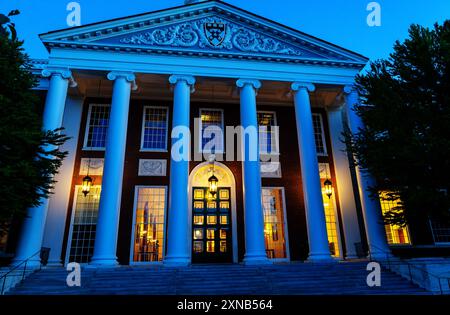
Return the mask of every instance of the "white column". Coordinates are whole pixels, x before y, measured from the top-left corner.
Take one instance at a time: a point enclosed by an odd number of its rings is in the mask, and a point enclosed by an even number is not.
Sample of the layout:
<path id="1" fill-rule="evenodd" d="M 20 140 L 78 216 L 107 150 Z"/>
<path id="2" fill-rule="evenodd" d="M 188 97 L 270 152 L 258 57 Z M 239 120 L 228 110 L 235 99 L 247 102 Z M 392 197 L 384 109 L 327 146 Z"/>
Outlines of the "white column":
<path id="1" fill-rule="evenodd" d="M 71 194 L 72 182 L 74 167 L 76 159 L 77 150 L 83 103 L 84 99 L 81 97 L 72 97 L 68 96 L 66 103 L 62 127 L 64 127 L 64 134 L 70 137 L 61 147 L 61 151 L 67 151 L 68 153 L 61 166 L 58 173 L 55 177 L 56 183 L 53 194 L 50 199 L 43 241 L 43 246 L 50 248 L 50 253 L 48 265 L 62 265 L 61 255 L 69 201 Z"/>
<path id="2" fill-rule="evenodd" d="M 258 128 L 256 104 L 256 94 L 261 85 L 260 81 L 254 80 L 240 79 L 235 83 L 240 89 L 240 108 L 241 124 L 245 131 L 241 134 L 242 139 L 243 159 L 243 183 L 244 205 L 245 241 L 245 249 L 244 264 L 265 264 L 270 263 L 266 253 L 264 235 L 264 222 L 262 209 L 261 182 L 259 154 Z M 246 142 L 246 134 L 250 134 Z M 254 137 L 251 136 L 253 130 Z"/>
<path id="3" fill-rule="evenodd" d="M 110 72 L 107 76 L 109 80 L 114 80 L 112 100 L 108 131 L 106 139 L 105 158 L 103 175 L 95 242 L 94 247 L 94 253 L 91 262 L 92 265 L 103 266 L 112 266 L 118 264 L 116 255 L 117 237 L 121 201 L 123 174 L 126 144 L 128 118 L 131 88 L 136 89 L 135 80 L 135 75 L 128 72 Z"/>
<path id="4" fill-rule="evenodd" d="M 309 246 L 310 250 L 308 260 L 313 261 L 328 261 L 332 260 L 329 248 L 321 186 L 316 147 L 315 143 L 310 100 L 308 91 L 312 92 L 316 89 L 313 84 L 299 82 L 295 82 L 290 86 L 294 93 L 295 109 L 300 157 L 304 197 L 308 230 Z"/>
<path id="5" fill-rule="evenodd" d="M 335 171 L 335 183 L 339 197 L 340 208 L 342 216 L 343 230 L 345 239 L 346 251 L 346 258 L 351 259 L 358 258 L 355 246 L 355 243 L 361 243 L 361 238 L 356 205 L 352 181 L 348 156 L 346 150 L 346 146 L 343 140 L 343 133 L 344 129 L 343 120 L 343 107 L 334 107 L 327 110 L 328 119 Z"/>
<path id="6" fill-rule="evenodd" d="M 375 185 L 374 179 L 364 170 L 356 166 L 356 171 L 358 183 L 358 187 L 363 211 L 364 221 L 369 249 L 372 257 L 380 259 L 385 259 L 386 255 L 390 255 L 390 250 L 387 241 L 383 218 L 379 199 L 373 199 L 370 195 L 369 188 Z M 359 103 L 359 95 L 353 86 L 347 86 L 343 88 L 346 95 L 346 111 L 349 127 L 352 133 L 357 134 L 359 129 L 363 129 L 364 125 L 362 120 L 353 109 L 354 105 Z"/>
<path id="7" fill-rule="evenodd" d="M 24 220 L 19 240 L 15 257 L 13 263 L 18 263 L 29 258 L 36 255 L 29 261 L 28 266 L 35 267 L 39 265 L 40 259 L 39 254 L 35 254 L 41 249 L 48 207 L 48 199 L 42 198 L 39 206 L 28 209 L 27 217 Z M 71 71 L 64 69 L 45 69 L 42 73 L 42 77 L 50 77 L 49 88 L 46 99 L 43 116 L 43 131 L 53 130 L 61 127 L 69 82 L 71 82 L 71 87 L 75 87 L 76 84 L 72 77 Z M 45 150 L 53 149 L 51 146 Z"/>
<path id="8" fill-rule="evenodd" d="M 185 76 L 171 75 L 169 81 L 174 87 L 173 117 L 172 130 L 172 146 L 170 170 L 169 204 L 167 238 L 167 254 L 164 259 L 164 264 L 171 265 L 188 265 L 190 261 L 189 243 L 191 239 L 188 228 L 189 224 L 188 219 L 188 192 L 190 137 L 189 125 L 190 117 L 190 95 L 193 90 L 193 86 L 195 83 L 195 78 L 191 76 Z M 174 146 L 175 142 L 184 144 L 180 147 Z"/>

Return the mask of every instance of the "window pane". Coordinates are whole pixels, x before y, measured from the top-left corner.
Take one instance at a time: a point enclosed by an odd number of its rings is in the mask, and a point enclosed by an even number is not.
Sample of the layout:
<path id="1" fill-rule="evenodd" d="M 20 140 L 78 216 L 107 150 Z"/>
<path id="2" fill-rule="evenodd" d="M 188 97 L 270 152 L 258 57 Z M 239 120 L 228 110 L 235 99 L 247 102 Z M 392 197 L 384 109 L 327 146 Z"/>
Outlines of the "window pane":
<path id="1" fill-rule="evenodd" d="M 165 188 L 153 187 L 142 187 L 137 190 L 138 197 L 137 199 L 134 240 L 134 252 L 133 261 L 140 262 L 161 261 L 163 253 L 164 227 L 166 200 L 166 192 Z"/>
<path id="2" fill-rule="evenodd" d="M 323 204 L 325 213 L 326 224 L 329 246 L 332 257 L 340 257 L 340 247 L 338 233 L 338 227 L 335 204 L 336 205 L 335 197 L 336 195 L 333 188 L 331 197 L 328 197 L 325 190 L 324 183 L 327 179 L 331 179 L 331 175 L 330 168 L 328 163 L 319 163 L 320 177 L 321 183 Z"/>
<path id="3" fill-rule="evenodd" d="M 276 118 L 275 113 L 271 112 L 258 112 L 257 114 L 259 129 L 259 139 L 260 153 L 265 154 L 273 153 L 277 153 L 277 146 L 278 136 L 277 131 L 275 127 L 275 122 Z"/>
<path id="4" fill-rule="evenodd" d="M 89 263 L 92 255 L 93 255 L 97 220 L 101 186 L 92 186 L 89 194 L 85 197 L 82 191 L 82 187 L 77 187 L 76 194 L 76 200 L 73 217 L 72 234 L 70 242 L 69 258 L 68 262 Z"/>
<path id="5" fill-rule="evenodd" d="M 282 197 L 282 190 L 278 188 L 262 188 L 262 199 L 264 219 L 264 231 L 266 247 L 266 251 L 269 258 L 287 258 L 285 237 L 284 216 L 283 202 Z"/>
<path id="6" fill-rule="evenodd" d="M 144 119 L 142 147 L 143 149 L 164 150 L 166 149 L 167 138 L 168 110 L 167 108 L 151 107 L 145 107 L 144 112 Z"/>
<path id="7" fill-rule="evenodd" d="M 385 228 L 388 244 L 410 244 L 409 232 L 407 226 L 403 227 L 393 224 L 385 224 Z M 385 199 L 387 196 L 385 192 L 380 192 L 380 202 L 382 210 L 383 216 L 390 211 L 399 211 L 394 209 L 398 206 L 398 201 L 392 200 L 387 200 Z"/>
<path id="8" fill-rule="evenodd" d="M 86 143 L 86 147 L 93 148 L 104 148 L 105 146 L 107 130 L 108 130 L 110 110 L 110 106 L 105 104 L 91 104 L 90 109 L 89 120 L 87 126 L 88 130 Z"/>
<path id="9" fill-rule="evenodd" d="M 219 151 L 219 152 L 223 151 L 223 112 L 220 110 L 200 109 L 201 123 L 201 152 L 205 151 L 213 153 Z"/>
<path id="10" fill-rule="evenodd" d="M 323 127 L 322 116 L 319 114 L 312 114 L 312 116 L 314 132 L 315 141 L 317 153 L 319 155 L 325 155 L 327 154 L 325 142 L 324 131 Z"/>
<path id="11" fill-rule="evenodd" d="M 446 222 L 441 220 L 432 219 L 430 220 L 430 224 L 432 231 L 435 244 L 436 243 L 450 243 L 450 222 Z"/>

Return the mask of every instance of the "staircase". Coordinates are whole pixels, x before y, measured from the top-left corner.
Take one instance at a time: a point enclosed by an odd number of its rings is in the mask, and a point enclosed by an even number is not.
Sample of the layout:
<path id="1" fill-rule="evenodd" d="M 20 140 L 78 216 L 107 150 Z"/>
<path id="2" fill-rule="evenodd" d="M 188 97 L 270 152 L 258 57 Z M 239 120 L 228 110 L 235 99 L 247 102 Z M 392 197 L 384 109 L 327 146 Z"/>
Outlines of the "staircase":
<path id="1" fill-rule="evenodd" d="M 72 295 L 86 294 L 91 295 L 239 295 L 291 295 L 296 294 L 315 295 L 330 294 L 335 295 L 398 294 L 429 294 L 428 292 L 412 284 L 403 278 L 391 272 L 382 270 L 381 277 L 381 287 L 369 288 L 366 283 L 366 278 L 368 274 L 366 270 L 367 262 L 342 262 L 333 264 L 294 263 L 286 264 L 277 264 L 268 266 L 218 265 L 194 265 L 190 267 L 172 268 L 160 265 L 150 266 L 123 266 L 115 268 L 82 268 L 81 277 L 81 287 L 68 287 L 66 283 L 67 271 L 63 268 L 47 268 L 32 274 L 25 280 L 8 293 L 18 295 L 59 295 L 63 294 Z"/>

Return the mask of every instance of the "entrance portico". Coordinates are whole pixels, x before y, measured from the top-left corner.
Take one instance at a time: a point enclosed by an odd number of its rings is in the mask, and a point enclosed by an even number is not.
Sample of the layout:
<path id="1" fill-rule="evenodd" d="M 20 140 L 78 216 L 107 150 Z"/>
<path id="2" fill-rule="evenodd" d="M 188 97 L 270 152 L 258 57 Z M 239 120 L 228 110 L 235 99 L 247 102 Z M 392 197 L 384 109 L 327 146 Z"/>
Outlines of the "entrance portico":
<path id="1" fill-rule="evenodd" d="M 292 223 L 288 236 L 280 221 L 268 223 L 266 210 L 288 222 L 302 207 L 306 216 L 310 261 L 331 261 L 327 215 L 322 196 L 322 180 L 318 156 L 312 109 L 336 109 L 344 86 L 353 84 L 354 78 L 367 61 L 364 57 L 217 1 L 208 1 L 188 6 L 45 34 L 40 37 L 50 52 L 48 69 L 71 70 L 80 87 L 70 92 L 84 97 L 86 107 L 96 104 L 103 104 L 112 97 L 105 147 L 101 151 L 81 145 L 79 151 L 70 153 L 77 161 L 72 167 L 74 183 L 57 183 L 70 186 L 73 195 L 80 172 L 81 158 L 103 158 L 102 173 L 98 175 L 96 184 L 102 184 L 91 264 L 103 266 L 117 265 L 117 248 L 129 243 L 131 210 L 126 206 L 134 185 L 161 186 L 168 187 L 167 215 L 163 215 L 163 223 L 154 223 L 166 227 L 161 238 L 165 251 L 160 258 L 165 264 L 186 265 L 192 262 L 193 187 L 205 187 L 204 177 L 198 178 L 206 166 L 200 163 L 191 172 L 192 139 L 184 138 L 191 150 L 182 151 L 180 160 L 172 154 L 173 143 L 185 137 L 177 128 L 192 130 L 193 106 L 205 108 L 219 104 L 226 110 L 234 111 L 232 125 L 252 126 L 259 129 L 258 106 L 266 106 L 272 111 L 289 109 L 296 129 L 280 131 L 284 136 L 280 141 L 281 146 L 298 148 L 296 155 L 281 163 L 281 168 L 297 170 L 277 175 L 269 185 L 277 187 L 295 183 L 289 190 L 289 210 L 282 216 L 280 197 L 269 196 L 265 205 L 263 191 L 269 180 L 261 175 L 262 162 L 245 160 L 236 164 L 217 164 L 222 176 L 220 185 L 230 188 L 231 208 L 232 261 L 253 264 L 268 264 L 267 244 L 268 234 L 274 243 L 283 234 L 284 244 L 293 244 L 292 237 L 307 232 L 299 223 Z M 135 147 L 136 143 L 130 130 L 143 122 L 132 115 L 134 111 L 154 103 L 164 103 L 166 128 L 171 125 L 165 148 L 151 151 Z M 345 235 L 354 235 L 357 214 L 354 205 L 347 202 L 353 193 L 353 188 L 337 183 L 334 194 L 347 197 L 339 201 L 346 211 L 345 222 L 339 228 L 339 215 L 335 214 L 336 236 L 342 228 Z M 209 42 L 200 26 L 211 21 L 221 25 L 225 33 L 222 43 Z M 139 177 L 136 163 L 146 160 L 163 161 L 164 172 Z M 354 243 L 361 241 L 357 236 L 345 241 L 345 253 L 354 256 Z M 380 233 L 379 222 L 366 222 L 367 233 Z M 65 93 L 62 86 L 50 85 L 48 96 Z M 23 249 L 25 257 L 39 250 L 41 242 L 37 242 L 32 248 Z M 173 34 L 179 34 L 170 39 L 158 39 L 158 34 Z M 261 152 L 285 157 L 289 153 L 280 152 Z M 144 128 L 155 128 L 144 116 Z M 52 249 L 52 255 L 62 256 L 60 248 Z M 73 196 L 57 196 L 69 200 L 76 204 Z M 329 166 L 323 176 L 330 177 L 332 170 Z M 346 169 L 338 172 L 349 176 L 350 169 Z M 47 227 L 46 236 L 51 238 L 51 227 Z M 337 147 L 337 138 L 332 136 L 333 147 Z M 299 161 L 291 169 L 290 160 Z M 331 165 L 334 158 L 335 150 L 329 157 Z M 333 241 L 333 247 L 339 247 L 340 241 Z M 152 211 L 150 198 L 147 213 Z M 132 92 L 135 84 L 140 88 Z M 238 241 L 240 234 L 244 242 Z"/>

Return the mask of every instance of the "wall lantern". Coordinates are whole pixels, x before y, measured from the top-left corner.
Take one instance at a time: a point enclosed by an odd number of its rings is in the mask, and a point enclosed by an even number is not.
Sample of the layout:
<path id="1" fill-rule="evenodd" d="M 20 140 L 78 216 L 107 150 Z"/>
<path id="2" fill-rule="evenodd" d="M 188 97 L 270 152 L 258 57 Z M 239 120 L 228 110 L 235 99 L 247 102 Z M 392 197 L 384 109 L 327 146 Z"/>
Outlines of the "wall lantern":
<path id="1" fill-rule="evenodd" d="M 82 193 L 84 194 L 85 198 L 89 193 L 92 186 L 93 181 L 91 177 L 88 175 L 83 178 L 82 187 Z"/>
<path id="2" fill-rule="evenodd" d="M 332 183 L 330 179 L 327 178 L 324 183 L 325 192 L 329 199 L 330 198 L 331 198 L 333 191 Z"/>
<path id="3" fill-rule="evenodd" d="M 216 195 L 217 191 L 217 186 L 218 188 L 217 182 L 218 184 L 218 179 L 214 174 L 208 179 L 209 185 L 209 191 L 213 198 Z"/>

